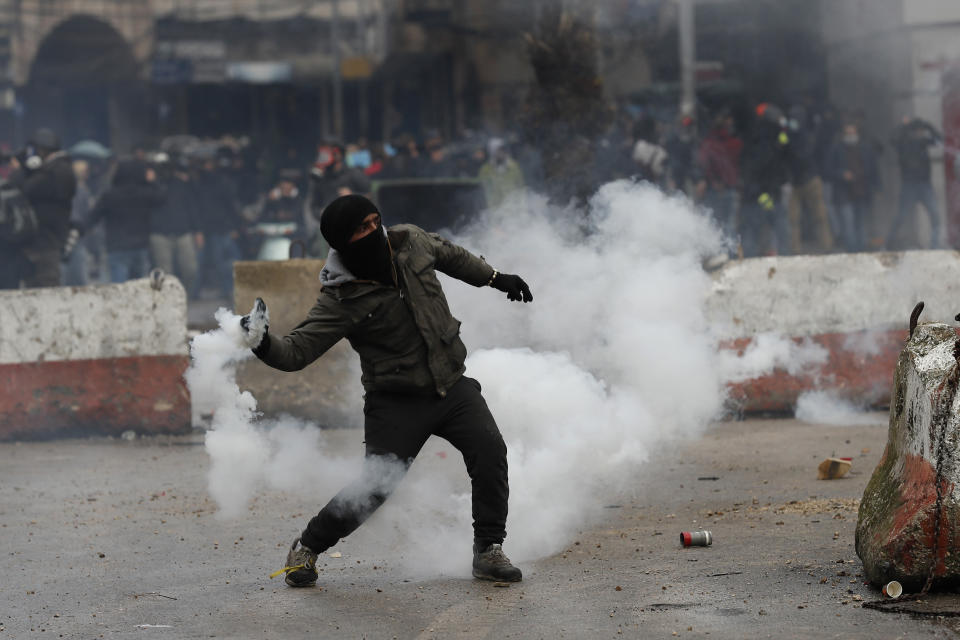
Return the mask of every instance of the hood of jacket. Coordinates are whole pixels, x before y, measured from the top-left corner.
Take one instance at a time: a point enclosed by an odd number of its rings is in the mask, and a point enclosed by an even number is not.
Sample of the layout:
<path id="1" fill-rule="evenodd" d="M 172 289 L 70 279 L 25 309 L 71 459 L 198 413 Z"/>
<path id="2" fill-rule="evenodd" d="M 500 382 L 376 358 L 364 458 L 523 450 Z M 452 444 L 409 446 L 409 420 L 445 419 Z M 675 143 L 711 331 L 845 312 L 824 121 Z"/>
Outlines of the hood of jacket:
<path id="1" fill-rule="evenodd" d="M 356 280 L 356 276 L 349 271 L 344 265 L 340 256 L 336 249 L 330 248 L 323 268 L 320 273 L 319 278 L 323 287 L 328 287 L 339 286 L 352 281 Z"/>

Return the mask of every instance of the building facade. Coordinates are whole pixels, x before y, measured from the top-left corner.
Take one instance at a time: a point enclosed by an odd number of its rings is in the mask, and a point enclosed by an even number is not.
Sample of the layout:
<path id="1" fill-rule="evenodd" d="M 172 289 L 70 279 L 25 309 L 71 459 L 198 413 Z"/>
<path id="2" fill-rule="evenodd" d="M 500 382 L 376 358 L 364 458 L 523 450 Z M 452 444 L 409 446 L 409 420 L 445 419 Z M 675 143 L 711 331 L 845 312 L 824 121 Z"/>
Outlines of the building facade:
<path id="1" fill-rule="evenodd" d="M 363 102 L 371 79 L 387 55 L 387 25 L 394 11 L 389 0 L 319 0 L 315 2 L 236 0 L 0 0 L 0 124 L 6 131 L 5 139 L 17 144 L 38 125 L 49 125 L 63 132 L 66 141 L 92 137 L 118 149 L 127 149 L 152 137 L 189 132 L 214 136 L 228 131 L 269 132 L 282 137 L 329 135 L 343 126 L 331 106 L 334 90 L 349 94 L 339 104 Z M 362 118 L 364 112 L 352 109 L 347 118 Z"/>
<path id="2" fill-rule="evenodd" d="M 477 130 L 498 133 L 516 130 L 533 77 L 525 34 L 534 32 L 545 8 L 561 1 L 590 16 L 597 30 L 596 66 L 609 102 L 638 110 L 655 108 L 667 118 L 679 102 L 678 7 L 676 0 L 529 0 L 0 0 L 0 141 L 19 146 L 36 126 L 53 126 L 68 143 L 91 137 L 121 152 L 172 135 L 251 135 L 289 153 L 306 156 L 319 140 L 390 139 L 399 134 L 455 136 Z M 934 177 L 942 212 L 948 210 L 960 230 L 960 154 L 960 3 L 932 0 L 694 0 L 698 100 L 706 113 L 732 103 L 748 115 L 753 104 L 768 100 L 787 106 L 810 99 L 862 114 L 867 129 L 886 146 L 881 158 L 885 189 L 878 200 L 871 233 L 879 239 L 893 216 L 899 185 L 888 137 L 905 115 L 922 117 L 947 133 L 946 153 L 935 155 Z M 925 216 L 917 216 L 916 238 L 930 233 Z"/>

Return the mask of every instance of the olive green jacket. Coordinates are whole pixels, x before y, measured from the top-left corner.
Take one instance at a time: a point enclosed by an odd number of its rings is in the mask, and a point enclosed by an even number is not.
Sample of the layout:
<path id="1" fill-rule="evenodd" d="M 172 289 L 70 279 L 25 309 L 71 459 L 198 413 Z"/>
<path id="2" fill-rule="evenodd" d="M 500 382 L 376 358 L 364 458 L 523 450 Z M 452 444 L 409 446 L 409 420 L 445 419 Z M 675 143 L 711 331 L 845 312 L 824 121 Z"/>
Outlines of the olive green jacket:
<path id="1" fill-rule="evenodd" d="M 313 362 L 341 339 L 346 338 L 360 357 L 365 391 L 435 393 L 445 397 L 447 390 L 463 375 L 466 349 L 459 336 L 460 322 L 452 316 L 437 276 L 438 271 L 478 287 L 487 285 L 494 270 L 482 260 L 461 247 L 413 225 L 404 224 L 390 227 L 388 236 L 393 253 L 397 286 L 388 286 L 374 281 L 358 280 L 344 268 L 335 250 L 331 250 L 321 275 L 322 293 L 304 321 L 283 338 L 268 334 L 254 353 L 269 366 L 285 371 L 298 371 Z"/>

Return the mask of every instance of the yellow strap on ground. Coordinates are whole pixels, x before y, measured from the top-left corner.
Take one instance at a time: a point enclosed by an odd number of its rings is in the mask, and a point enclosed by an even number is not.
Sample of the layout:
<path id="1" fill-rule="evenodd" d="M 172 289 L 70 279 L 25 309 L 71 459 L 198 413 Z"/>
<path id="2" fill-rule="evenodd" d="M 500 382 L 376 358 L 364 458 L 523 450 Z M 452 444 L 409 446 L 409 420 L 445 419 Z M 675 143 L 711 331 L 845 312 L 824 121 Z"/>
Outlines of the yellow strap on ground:
<path id="1" fill-rule="evenodd" d="M 300 564 L 298 565 L 285 567 L 269 575 L 269 578 L 272 579 L 282 574 L 287 574 L 298 569 L 305 568 L 305 564 Z"/>

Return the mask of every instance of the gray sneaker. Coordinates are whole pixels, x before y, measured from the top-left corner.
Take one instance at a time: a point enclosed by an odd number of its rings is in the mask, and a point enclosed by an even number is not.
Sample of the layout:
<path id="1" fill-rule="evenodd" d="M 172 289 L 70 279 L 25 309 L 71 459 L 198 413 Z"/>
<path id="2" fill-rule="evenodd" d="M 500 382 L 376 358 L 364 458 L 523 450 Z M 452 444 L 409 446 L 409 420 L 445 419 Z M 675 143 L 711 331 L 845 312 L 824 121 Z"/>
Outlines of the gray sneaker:
<path id="1" fill-rule="evenodd" d="M 274 574 L 285 573 L 285 582 L 291 587 L 306 587 L 315 585 L 318 578 L 318 573 L 316 569 L 316 562 L 318 554 L 301 544 L 298 537 L 291 546 L 286 559 L 286 567 Z"/>
<path id="2" fill-rule="evenodd" d="M 490 544 L 486 549 L 480 549 L 475 543 L 473 562 L 473 576 L 480 579 L 507 582 L 518 582 L 522 580 L 522 573 L 520 569 L 514 566 L 504 553 L 500 544 Z"/>

